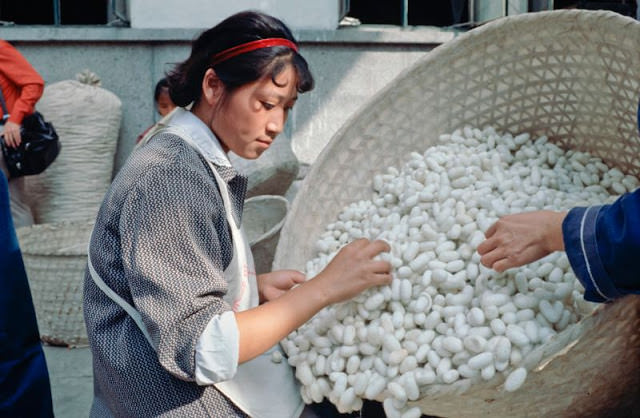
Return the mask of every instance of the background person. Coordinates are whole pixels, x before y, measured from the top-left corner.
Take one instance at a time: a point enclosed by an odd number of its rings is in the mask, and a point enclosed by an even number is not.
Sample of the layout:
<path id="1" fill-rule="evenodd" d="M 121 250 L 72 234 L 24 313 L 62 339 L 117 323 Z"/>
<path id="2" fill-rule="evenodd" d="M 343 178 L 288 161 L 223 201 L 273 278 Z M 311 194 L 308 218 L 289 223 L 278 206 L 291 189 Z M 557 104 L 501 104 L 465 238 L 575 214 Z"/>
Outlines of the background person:
<path id="1" fill-rule="evenodd" d="M 35 110 L 35 105 L 42 95 L 44 88 L 44 80 L 19 51 L 6 41 L 0 39 L 0 87 L 10 116 L 6 119 L 1 133 L 2 139 L 8 147 L 15 148 L 21 144 L 22 140 L 20 132 L 20 126 L 25 116 L 32 114 Z M 9 189 L 11 201 L 11 211 L 15 227 L 27 226 L 33 224 L 33 216 L 25 198 L 24 177 L 10 178 L 3 156 L 0 154 L 0 167 L 9 181 Z"/>
<path id="2" fill-rule="evenodd" d="M 166 78 L 161 78 L 156 84 L 154 92 L 154 106 L 158 114 L 163 117 L 170 113 L 176 106 L 171 99 L 169 92 L 169 87 L 168 82 Z M 136 140 L 136 144 L 140 143 L 142 139 L 155 125 L 155 123 L 150 126 L 142 133 L 138 136 Z"/>
<path id="3" fill-rule="evenodd" d="M 0 172 L 0 417 L 53 417 L 53 411 L 48 372 L 38 329 L 34 307 L 24 266 L 10 211 L 8 184 L 5 176 Z"/>

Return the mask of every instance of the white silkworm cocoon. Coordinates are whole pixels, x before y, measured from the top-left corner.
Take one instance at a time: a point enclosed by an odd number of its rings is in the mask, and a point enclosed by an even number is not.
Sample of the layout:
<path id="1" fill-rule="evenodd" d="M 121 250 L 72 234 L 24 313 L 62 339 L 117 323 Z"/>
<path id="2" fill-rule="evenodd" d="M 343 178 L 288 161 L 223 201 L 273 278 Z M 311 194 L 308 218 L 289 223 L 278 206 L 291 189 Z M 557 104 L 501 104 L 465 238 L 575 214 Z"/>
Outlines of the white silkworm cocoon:
<path id="1" fill-rule="evenodd" d="M 467 351 L 461 351 L 461 352 L 454 354 L 451 358 L 451 362 L 453 366 L 458 367 L 463 364 L 467 363 L 472 354 L 471 354 Z"/>
<path id="2" fill-rule="evenodd" d="M 506 331 L 506 326 L 504 322 L 500 319 L 499 318 L 495 318 L 490 321 L 490 325 L 491 329 L 495 335 L 503 335 Z"/>
<path id="3" fill-rule="evenodd" d="M 469 329 L 468 335 L 472 336 L 475 335 L 480 336 L 486 339 L 491 337 L 491 332 L 492 332 L 490 327 L 485 326 L 482 326 L 478 327 L 473 327 Z"/>
<path id="4" fill-rule="evenodd" d="M 457 251 L 449 250 L 439 253 L 438 258 L 441 261 L 445 263 L 451 262 L 452 261 L 457 260 L 461 257 L 460 256 Z"/>
<path id="5" fill-rule="evenodd" d="M 354 382 L 353 385 L 355 392 L 356 395 L 361 396 L 365 394 L 370 376 L 368 373 L 364 372 L 365 373 L 358 373 Z"/>
<path id="6" fill-rule="evenodd" d="M 517 316 L 515 312 L 505 312 L 501 317 L 504 323 L 508 325 L 513 324 L 517 322 Z"/>
<path id="7" fill-rule="evenodd" d="M 406 402 L 408 398 L 405 390 L 404 387 L 394 380 L 393 382 L 391 382 L 387 385 L 387 389 L 392 396 L 397 400 L 401 402 Z"/>
<path id="8" fill-rule="evenodd" d="M 570 283 L 559 283 L 553 293 L 554 298 L 559 299 L 564 299 L 568 297 L 571 293 L 573 289 L 573 285 Z"/>
<path id="9" fill-rule="evenodd" d="M 411 282 L 407 279 L 403 279 L 401 282 L 400 289 L 400 300 L 406 303 L 407 303 L 411 300 L 412 290 L 412 286 Z"/>
<path id="10" fill-rule="evenodd" d="M 469 335 L 464 338 L 463 343 L 465 348 L 469 351 L 475 354 L 480 353 L 484 351 L 487 343 L 486 339 L 478 335 Z"/>
<path id="11" fill-rule="evenodd" d="M 417 256 L 420 249 L 420 245 L 419 243 L 414 241 L 409 243 L 404 251 L 402 256 L 405 261 L 405 262 L 409 262 L 413 260 Z"/>
<path id="12" fill-rule="evenodd" d="M 466 317 L 469 324 L 469 325 L 474 326 L 480 326 L 484 324 L 485 319 L 485 315 L 483 311 L 479 308 L 477 307 L 473 307 L 468 312 Z M 471 287 L 471 291 L 473 292 L 473 290 Z M 472 299 L 469 299 L 469 303 L 470 301 Z"/>
<path id="13" fill-rule="evenodd" d="M 348 412 L 353 411 L 354 404 L 356 399 L 355 389 L 353 387 L 349 387 L 341 394 L 337 403 L 337 407 L 340 413 L 344 413 Z"/>
<path id="14" fill-rule="evenodd" d="M 365 390 L 365 398 L 370 399 L 374 399 L 381 393 L 382 393 L 386 386 L 386 379 L 379 375 L 374 374 L 368 384 Z"/>
<path id="15" fill-rule="evenodd" d="M 430 260 L 428 253 L 420 253 L 416 258 L 409 262 L 409 266 L 413 272 L 417 273 L 418 274 L 422 274 L 424 271 L 427 265 Z"/>
<path id="16" fill-rule="evenodd" d="M 551 282 L 560 282 L 562 279 L 564 275 L 564 271 L 560 268 L 558 267 L 554 267 L 552 271 L 550 272 L 548 276 L 548 280 Z"/>
<path id="17" fill-rule="evenodd" d="M 521 367 L 512 371 L 508 376 L 505 381 L 504 385 L 504 389 L 509 392 L 513 392 L 519 389 L 523 384 L 527 376 L 527 372 L 525 368 Z"/>
<path id="18" fill-rule="evenodd" d="M 524 328 L 525 334 L 528 338 L 530 342 L 535 344 L 539 339 L 539 327 L 538 323 L 534 320 L 529 320 L 524 322 Z"/>
<path id="19" fill-rule="evenodd" d="M 312 384 L 314 380 L 314 377 L 310 367 L 306 362 L 297 365 L 295 374 L 297 378 L 303 385 L 308 386 Z"/>
<path id="20" fill-rule="evenodd" d="M 403 386 L 407 395 L 408 400 L 414 401 L 418 399 L 420 395 L 420 391 L 413 371 L 412 370 L 403 374 Z"/>
<path id="21" fill-rule="evenodd" d="M 545 262 L 537 269 L 536 274 L 540 277 L 544 277 L 549 275 L 554 268 L 554 264 L 547 262 Z"/>
<path id="22" fill-rule="evenodd" d="M 282 352 L 278 350 L 272 352 L 271 361 L 274 363 L 281 363 L 283 359 Z"/>
<path id="23" fill-rule="evenodd" d="M 548 300 L 544 299 L 539 302 L 539 308 L 540 312 L 548 322 L 554 323 L 558 322 L 562 313 L 557 311 Z"/>
<path id="24" fill-rule="evenodd" d="M 530 320 L 535 319 L 535 311 L 532 309 L 523 309 L 516 312 L 516 321 L 519 322 L 524 322 Z"/>
<path id="25" fill-rule="evenodd" d="M 399 368 L 399 372 L 404 375 L 408 372 L 415 370 L 417 368 L 418 364 L 416 357 L 411 355 L 409 355 L 404 358 L 400 364 Z"/>
<path id="26" fill-rule="evenodd" d="M 422 386 L 434 383 L 436 380 L 436 375 L 432 368 L 428 365 L 424 366 L 426 367 L 415 369 L 414 374 L 415 378 L 418 385 Z"/>
<path id="27" fill-rule="evenodd" d="M 386 417 L 389 418 L 402 418 L 401 416 L 401 412 L 394 405 L 394 399 L 390 397 L 386 398 L 383 402 L 383 409 Z"/>
<path id="28" fill-rule="evenodd" d="M 390 353 L 389 355 L 388 364 L 391 365 L 399 365 L 407 356 L 408 355 L 407 350 L 401 348 Z"/>
<path id="29" fill-rule="evenodd" d="M 351 355 L 348 359 L 346 363 L 346 371 L 349 375 L 353 375 L 354 374 L 359 370 L 360 362 L 360 357 L 356 355 Z"/>
<path id="30" fill-rule="evenodd" d="M 471 368 L 475 370 L 480 370 L 490 364 L 494 359 L 494 354 L 490 352 L 485 352 L 476 355 L 470 358 L 467 364 Z"/>
<path id="31" fill-rule="evenodd" d="M 511 351 L 511 342 L 508 337 L 501 336 L 497 336 L 494 350 L 495 357 L 497 361 L 508 361 L 510 357 Z"/>
<path id="32" fill-rule="evenodd" d="M 463 311 L 463 307 L 469 305 L 473 297 L 474 291 L 473 287 L 468 285 L 463 288 L 461 292 L 457 294 L 446 294 L 446 302 L 450 305 L 462 308 L 461 310 L 455 309 L 456 314 Z M 482 313 L 482 318 L 484 318 L 484 313 Z"/>
<path id="33" fill-rule="evenodd" d="M 517 346 L 522 347 L 529 345 L 530 341 L 525 332 L 521 328 L 517 326 L 509 325 L 507 327 L 505 335 L 511 342 L 513 344 Z"/>
<path id="34" fill-rule="evenodd" d="M 437 284 L 441 283 L 446 282 L 448 278 L 451 274 L 445 270 L 443 269 L 445 268 L 437 268 L 432 270 L 432 275 L 431 277 L 433 282 Z"/>
<path id="35" fill-rule="evenodd" d="M 482 379 L 487 380 L 488 380 L 492 379 L 495 375 L 496 370 L 493 364 L 489 364 L 480 371 Z"/>
<path id="36" fill-rule="evenodd" d="M 458 353 L 462 351 L 463 351 L 464 347 L 462 340 L 456 337 L 452 336 L 447 336 L 449 337 L 445 337 L 442 341 L 442 347 L 451 353 Z"/>
<path id="37" fill-rule="evenodd" d="M 556 329 L 559 331 L 564 330 L 570 322 L 571 314 L 568 310 L 563 310 L 562 314 L 559 320 L 556 324 Z"/>
<path id="38" fill-rule="evenodd" d="M 444 372 L 444 373 L 441 378 L 444 383 L 449 384 L 453 383 L 459 379 L 459 373 L 457 369 L 451 369 Z"/>
<path id="39" fill-rule="evenodd" d="M 499 312 L 504 315 L 506 313 L 512 313 L 516 314 L 518 312 L 518 308 L 515 306 L 513 302 L 507 302 L 507 303 L 503 305 L 499 308 Z"/>
<path id="40" fill-rule="evenodd" d="M 513 304 L 520 309 L 534 308 L 538 306 L 539 301 L 534 295 L 518 293 L 513 296 Z"/>
<path id="41" fill-rule="evenodd" d="M 465 267 L 465 262 L 462 260 L 458 259 L 448 262 L 446 265 L 445 270 L 451 273 L 456 273 L 463 270 Z"/>
<path id="42" fill-rule="evenodd" d="M 404 265 L 399 267 L 396 271 L 396 277 L 399 279 L 404 279 L 412 276 L 413 272 L 413 270 L 409 267 Z"/>
<path id="43" fill-rule="evenodd" d="M 508 295 L 499 293 L 491 293 L 487 292 L 482 295 L 481 302 L 481 306 L 484 308 L 490 306 L 494 306 L 499 307 L 505 304 L 510 301 L 510 297 Z"/>
<path id="44" fill-rule="evenodd" d="M 396 336 L 388 334 L 384 336 L 383 341 L 383 346 L 388 352 L 392 352 L 398 350 L 400 350 L 402 347 L 400 343 L 395 337 Z"/>
<path id="45" fill-rule="evenodd" d="M 422 412 L 420 408 L 418 407 L 412 407 L 403 413 L 400 418 L 419 418 L 422 416 Z"/>
<path id="46" fill-rule="evenodd" d="M 472 369 L 468 364 L 461 364 L 457 369 L 460 376 L 471 379 L 479 375 L 479 370 Z"/>
<path id="47" fill-rule="evenodd" d="M 438 310 L 431 310 L 433 311 L 428 314 L 423 325 L 425 329 L 429 330 L 430 329 L 435 329 L 441 322 L 441 316 L 439 311 Z M 435 307 L 433 306 L 432 305 L 432 309 Z"/>
<path id="48" fill-rule="evenodd" d="M 430 350 L 427 354 L 427 360 L 429 365 L 433 368 L 437 368 L 441 360 L 441 358 L 437 353 L 435 350 Z"/>

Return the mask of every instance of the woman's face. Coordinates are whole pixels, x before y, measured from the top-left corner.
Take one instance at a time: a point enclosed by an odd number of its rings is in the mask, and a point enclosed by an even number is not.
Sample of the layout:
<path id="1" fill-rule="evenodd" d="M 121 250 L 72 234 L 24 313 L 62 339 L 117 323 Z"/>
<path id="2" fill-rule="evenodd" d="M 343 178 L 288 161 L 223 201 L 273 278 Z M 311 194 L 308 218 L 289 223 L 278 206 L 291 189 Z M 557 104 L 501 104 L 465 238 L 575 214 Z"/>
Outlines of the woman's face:
<path id="1" fill-rule="evenodd" d="M 236 155 L 248 159 L 256 159 L 265 151 L 283 130 L 287 117 L 297 98 L 297 75 L 292 65 L 287 65 L 275 78 L 277 85 L 273 82 L 270 76 L 240 87 L 231 93 L 225 100 L 213 119 L 211 126 L 212 130 L 221 141 L 225 151 L 233 151 Z"/>

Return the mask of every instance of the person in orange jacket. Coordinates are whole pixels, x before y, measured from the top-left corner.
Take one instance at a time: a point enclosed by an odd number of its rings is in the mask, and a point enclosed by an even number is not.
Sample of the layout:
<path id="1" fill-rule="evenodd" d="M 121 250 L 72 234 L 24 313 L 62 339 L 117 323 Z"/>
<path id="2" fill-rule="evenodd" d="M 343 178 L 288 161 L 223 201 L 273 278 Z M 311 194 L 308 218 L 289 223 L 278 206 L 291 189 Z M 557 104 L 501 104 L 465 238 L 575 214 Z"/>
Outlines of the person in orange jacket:
<path id="1" fill-rule="evenodd" d="M 8 42 L 0 39 L 0 87 L 9 113 L 3 117 L 4 126 L 0 137 L 8 147 L 15 148 L 21 144 L 22 140 L 20 132 L 20 126 L 24 118 L 35 111 L 35 104 L 41 97 L 44 90 L 44 80 L 40 75 L 19 51 Z M 9 189 L 11 200 L 11 211 L 15 227 L 33 224 L 33 218 L 29 206 L 25 203 L 24 194 L 24 178 L 10 178 L 4 159 L 0 155 L 0 167 L 9 181 Z"/>

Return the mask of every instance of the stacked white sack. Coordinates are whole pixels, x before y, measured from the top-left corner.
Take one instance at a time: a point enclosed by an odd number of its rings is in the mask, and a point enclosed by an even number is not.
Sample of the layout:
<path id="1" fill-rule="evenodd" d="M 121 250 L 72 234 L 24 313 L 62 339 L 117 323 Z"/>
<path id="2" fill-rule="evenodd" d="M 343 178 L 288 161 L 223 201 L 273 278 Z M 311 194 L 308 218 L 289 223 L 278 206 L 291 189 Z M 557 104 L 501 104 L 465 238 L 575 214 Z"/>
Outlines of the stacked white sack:
<path id="1" fill-rule="evenodd" d="M 392 263 L 394 279 L 390 285 L 368 290 L 351 301 L 325 308 L 281 343 L 300 382 L 303 399 L 309 404 L 327 398 L 343 412 L 361 409 L 363 399 L 382 400 L 387 417 L 420 417 L 420 409 L 407 407 L 407 400 L 417 400 L 427 387 L 437 385 L 469 385 L 482 380 L 490 380 L 500 372 L 506 377 L 503 390 L 516 391 L 526 379 L 525 356 L 592 310 L 594 305 L 583 300 L 583 290 L 573 274 L 565 253 L 554 253 L 530 265 L 499 274 L 480 265 L 476 246 L 484 240 L 484 232 L 498 217 L 511 213 L 541 209 L 563 210 L 578 205 L 602 204 L 638 187 L 638 180 L 604 164 L 601 159 L 579 151 L 564 151 L 543 137 L 531 141 L 529 135 L 499 135 L 492 129 L 466 128 L 440 138 L 440 143 L 422 154 L 412 153 L 401 170 L 393 167 L 373 178 L 373 198 L 348 205 L 316 242 L 317 256 L 306 264 L 308 278 L 322 270 L 342 246 L 356 238 L 383 239 L 391 244 L 391 253 L 384 256 Z"/>

